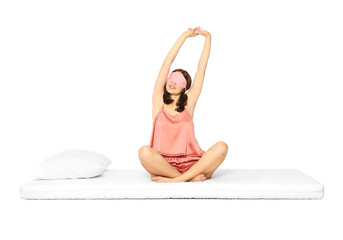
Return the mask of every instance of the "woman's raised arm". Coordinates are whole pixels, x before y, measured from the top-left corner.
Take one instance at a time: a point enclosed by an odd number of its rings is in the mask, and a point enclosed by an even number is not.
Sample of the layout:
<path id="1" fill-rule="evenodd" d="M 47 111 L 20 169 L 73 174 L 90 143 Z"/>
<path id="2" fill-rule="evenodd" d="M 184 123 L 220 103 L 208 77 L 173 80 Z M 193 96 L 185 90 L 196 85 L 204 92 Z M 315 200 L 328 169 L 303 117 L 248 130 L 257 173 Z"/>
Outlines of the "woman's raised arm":
<path id="1" fill-rule="evenodd" d="M 196 34 L 197 32 L 205 37 L 205 42 L 203 50 L 198 64 L 198 67 L 192 86 L 187 93 L 188 99 L 190 103 L 194 106 L 195 106 L 198 99 L 200 95 L 202 88 L 206 69 L 208 60 L 209 59 L 211 44 L 211 35 L 208 31 L 203 30 L 199 27 L 195 32 Z"/>
<path id="2" fill-rule="evenodd" d="M 193 29 L 189 28 L 188 31 L 183 32 L 170 50 L 163 63 L 155 83 L 153 94 L 153 102 L 155 102 L 161 99 L 163 94 L 163 89 L 164 85 L 169 73 L 171 64 L 172 64 L 178 53 L 185 40 L 189 37 L 193 37 L 199 34 L 200 33 L 195 33 L 195 28 Z"/>

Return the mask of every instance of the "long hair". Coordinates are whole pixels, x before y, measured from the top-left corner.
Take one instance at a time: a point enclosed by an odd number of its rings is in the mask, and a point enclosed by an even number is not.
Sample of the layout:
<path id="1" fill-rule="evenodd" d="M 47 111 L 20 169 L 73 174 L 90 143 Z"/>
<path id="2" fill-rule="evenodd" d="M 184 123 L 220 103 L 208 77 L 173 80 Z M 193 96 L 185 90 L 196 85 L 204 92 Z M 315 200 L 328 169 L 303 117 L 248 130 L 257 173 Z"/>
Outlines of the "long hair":
<path id="1" fill-rule="evenodd" d="M 188 97 L 186 93 L 185 92 L 191 87 L 192 81 L 191 77 L 188 73 L 188 72 L 182 69 L 176 69 L 171 72 L 181 72 L 187 81 L 186 87 L 181 91 L 180 96 L 177 103 L 176 102 L 177 107 L 175 110 L 179 112 L 182 112 L 187 104 L 187 101 Z M 170 97 L 170 93 L 166 90 L 167 81 L 164 86 L 163 101 L 166 104 L 171 104 L 174 100 Z"/>

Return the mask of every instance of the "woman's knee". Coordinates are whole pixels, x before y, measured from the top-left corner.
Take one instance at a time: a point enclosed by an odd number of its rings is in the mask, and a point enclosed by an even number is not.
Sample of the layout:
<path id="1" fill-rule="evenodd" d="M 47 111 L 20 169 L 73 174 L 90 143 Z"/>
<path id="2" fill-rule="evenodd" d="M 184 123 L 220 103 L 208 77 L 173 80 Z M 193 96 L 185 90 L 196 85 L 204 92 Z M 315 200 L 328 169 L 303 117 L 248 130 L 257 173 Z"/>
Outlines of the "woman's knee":
<path id="1" fill-rule="evenodd" d="M 217 141 L 218 152 L 219 150 L 220 154 L 225 155 L 228 153 L 228 145 L 223 141 L 219 141 L 218 143 Z"/>
<path id="2" fill-rule="evenodd" d="M 142 146 L 138 151 L 139 158 L 141 161 L 145 161 L 149 159 L 151 159 L 152 151 L 150 146 L 146 145 Z"/>

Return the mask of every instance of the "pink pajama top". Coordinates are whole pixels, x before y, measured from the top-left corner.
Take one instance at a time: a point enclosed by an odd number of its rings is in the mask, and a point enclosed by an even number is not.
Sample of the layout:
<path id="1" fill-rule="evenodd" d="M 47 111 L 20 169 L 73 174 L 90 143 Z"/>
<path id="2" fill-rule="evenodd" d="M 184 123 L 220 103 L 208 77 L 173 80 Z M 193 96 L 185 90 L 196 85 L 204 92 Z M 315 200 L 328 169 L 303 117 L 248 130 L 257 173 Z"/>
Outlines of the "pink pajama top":
<path id="1" fill-rule="evenodd" d="M 150 141 L 150 146 L 160 153 L 161 155 L 171 157 L 183 157 L 187 156 L 196 157 L 200 158 L 205 152 L 199 145 L 195 137 L 194 130 L 194 124 L 192 119 L 185 107 L 184 111 L 175 115 L 170 115 L 165 109 L 163 105 L 153 121 L 153 126 L 152 133 Z"/>

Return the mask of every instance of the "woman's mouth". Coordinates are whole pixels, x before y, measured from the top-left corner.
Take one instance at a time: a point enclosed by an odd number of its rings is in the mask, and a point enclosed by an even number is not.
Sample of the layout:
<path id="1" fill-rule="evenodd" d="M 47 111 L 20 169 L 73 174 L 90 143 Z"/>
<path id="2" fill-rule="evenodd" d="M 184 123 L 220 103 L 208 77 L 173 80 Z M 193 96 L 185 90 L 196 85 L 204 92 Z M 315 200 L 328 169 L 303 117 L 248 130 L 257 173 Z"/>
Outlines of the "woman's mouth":
<path id="1" fill-rule="evenodd" d="M 177 89 L 175 87 L 171 86 L 169 86 L 170 88 L 174 90 L 175 89 Z"/>

